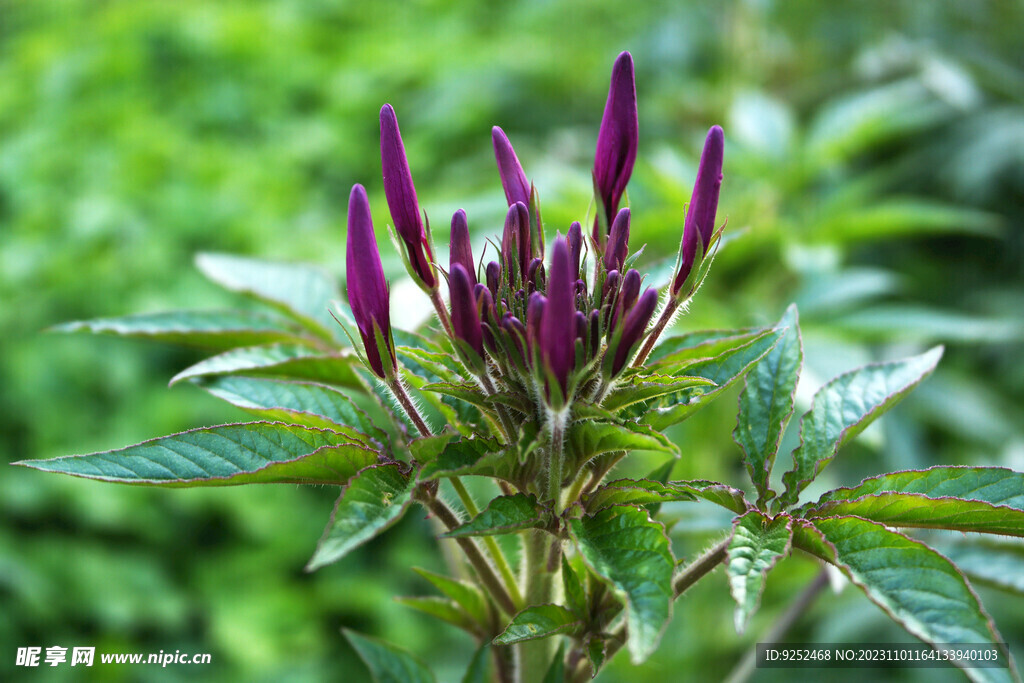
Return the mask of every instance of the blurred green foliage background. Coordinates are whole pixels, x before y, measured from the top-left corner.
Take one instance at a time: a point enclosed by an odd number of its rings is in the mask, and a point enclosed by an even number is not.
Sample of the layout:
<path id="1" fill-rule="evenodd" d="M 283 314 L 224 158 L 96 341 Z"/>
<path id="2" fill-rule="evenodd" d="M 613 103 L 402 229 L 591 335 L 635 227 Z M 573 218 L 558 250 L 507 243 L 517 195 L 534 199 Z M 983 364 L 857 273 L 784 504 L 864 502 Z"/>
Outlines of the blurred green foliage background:
<path id="1" fill-rule="evenodd" d="M 612 61 L 623 48 L 633 52 L 637 71 L 642 146 L 631 190 L 634 246 L 646 241 L 650 257 L 675 253 L 703 134 L 715 122 L 726 128 L 727 151 L 720 213 L 734 235 L 680 328 L 743 326 L 776 320 L 789 300 L 800 304 L 808 363 L 800 397 L 837 373 L 869 360 L 904 355 L 940 341 L 949 347 L 941 368 L 914 396 L 842 453 L 821 484 L 846 484 L 885 470 L 941 464 L 988 463 L 1024 469 L 1024 267 L 1024 81 L 1019 34 L 1024 22 L 1022 2 L 672 2 L 542 1 L 216 2 L 5 0 L 0 7 L 0 444 L 4 462 L 113 448 L 186 428 L 243 418 L 192 387 L 165 388 L 167 378 L 199 357 L 190 352 L 106 338 L 48 335 L 42 330 L 61 321 L 148 311 L 240 305 L 202 280 L 191 264 L 195 251 L 212 250 L 323 264 L 342 276 L 345 200 L 353 182 L 367 184 L 380 234 L 387 222 L 377 145 L 377 109 L 390 101 L 398 113 L 421 200 L 443 245 L 451 212 L 464 206 L 479 244 L 499 230 L 505 206 L 490 147 L 489 126 L 502 125 L 541 194 L 550 233 L 586 213 L 591 188 L 589 171 Z M 458 680 L 473 647 L 466 636 L 392 603 L 392 595 L 430 592 L 409 566 L 442 567 L 421 512 L 340 563 L 309 576 L 302 571 L 331 509 L 334 490 L 281 487 L 169 491 L 122 488 L 7 467 L 0 476 L 0 677 L 124 680 L 361 680 L 366 674 L 338 632 L 342 625 L 388 638 L 431 660 L 442 681 Z M 679 603 L 660 652 L 639 669 L 619 660 L 605 675 L 606 681 L 720 680 L 817 571 L 808 559 L 793 556 L 772 576 L 762 608 L 745 636 L 735 635 L 725 579 L 719 572 Z M 729 438 L 735 414 L 735 391 L 678 430 L 686 454 L 673 475 L 741 482 L 740 452 Z M 210 652 L 209 667 L 14 670 L 15 649 L 31 645 L 95 645 L 99 651 Z M 792 637 L 823 641 L 885 640 L 899 632 L 855 590 L 826 595 L 800 620 Z M 708 508 L 682 505 L 673 537 L 678 555 L 691 558 L 729 521 Z M 981 596 L 1019 657 L 1024 657 L 1024 598 L 982 590 Z M 421 305 L 394 255 L 386 252 L 397 318 Z M 906 680 L 958 679 L 953 671 L 891 673 Z M 787 672 L 764 671 L 754 680 L 785 680 Z M 855 680 L 862 671 L 837 671 L 832 680 Z"/>

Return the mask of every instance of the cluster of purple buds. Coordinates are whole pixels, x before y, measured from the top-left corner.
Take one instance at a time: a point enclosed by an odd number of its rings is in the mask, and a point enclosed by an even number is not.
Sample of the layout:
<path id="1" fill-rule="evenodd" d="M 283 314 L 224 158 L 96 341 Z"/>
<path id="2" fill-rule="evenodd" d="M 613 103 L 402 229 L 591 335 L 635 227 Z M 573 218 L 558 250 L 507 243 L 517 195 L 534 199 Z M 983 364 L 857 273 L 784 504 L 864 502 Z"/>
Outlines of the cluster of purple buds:
<path id="1" fill-rule="evenodd" d="M 435 262 L 428 224 L 420 210 L 395 113 L 389 104 L 380 109 L 381 149 L 385 194 L 406 265 L 413 278 L 429 295 L 464 364 L 487 384 L 496 379 L 510 388 L 540 389 L 549 405 L 560 408 L 582 393 L 591 396 L 601 387 L 607 387 L 626 369 L 647 333 L 658 305 L 659 294 L 630 263 L 630 208 L 619 208 L 637 156 L 638 125 L 632 56 L 624 52 L 616 60 L 598 138 L 593 171 L 596 216 L 588 236 L 579 222 L 570 225 L 565 236 L 556 236 L 546 260 L 544 231 L 537 194 L 504 131 L 494 126 L 491 137 L 508 208 L 496 258 L 478 266 L 474 258 L 466 213 L 460 209 L 451 219 L 450 259 L 446 270 Z M 365 348 L 368 365 L 377 376 L 393 380 L 396 362 L 389 324 L 387 288 L 381 267 L 365 192 L 358 184 L 350 197 L 347 265 L 350 303 Z M 723 156 L 723 131 L 715 125 L 708 134 L 684 227 L 677 269 L 669 289 L 663 313 L 667 316 L 692 292 L 699 265 L 718 236 L 714 231 Z M 440 276 L 447 275 L 451 307 L 445 307 L 437 295 Z M 584 255 L 593 253 L 594 267 L 588 274 Z M 665 326 L 659 321 L 655 334 Z"/>

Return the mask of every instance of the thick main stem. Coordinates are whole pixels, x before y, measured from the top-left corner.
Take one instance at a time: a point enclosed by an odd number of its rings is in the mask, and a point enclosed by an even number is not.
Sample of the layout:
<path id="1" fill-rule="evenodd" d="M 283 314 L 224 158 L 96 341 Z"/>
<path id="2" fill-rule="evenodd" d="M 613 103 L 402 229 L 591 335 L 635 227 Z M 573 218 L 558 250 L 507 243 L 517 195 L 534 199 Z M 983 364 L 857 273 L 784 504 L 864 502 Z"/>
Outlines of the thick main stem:
<path id="1" fill-rule="evenodd" d="M 551 432 L 547 489 L 547 498 L 552 501 L 556 515 L 562 513 L 561 496 L 562 483 L 564 476 L 564 439 L 565 417 L 564 411 L 549 414 Z"/>
<path id="2" fill-rule="evenodd" d="M 493 561 L 501 575 L 512 600 L 518 608 L 523 605 L 523 598 L 518 586 L 517 580 L 505 555 L 498 544 L 494 536 L 484 536 L 483 540 Z M 450 481 L 470 517 L 477 517 L 479 511 L 470 493 L 458 477 L 451 477 Z"/>
<path id="3" fill-rule="evenodd" d="M 548 566 L 549 554 L 553 537 L 546 532 L 539 530 L 529 530 L 524 532 L 523 565 L 523 577 L 526 588 L 526 605 L 537 605 L 553 603 L 554 598 L 555 578 L 558 571 L 550 572 Z M 520 656 L 519 679 L 520 683 L 531 683 L 542 679 L 551 662 L 557 638 L 546 638 L 525 642 L 519 645 Z"/>
<path id="4" fill-rule="evenodd" d="M 655 326 L 647 337 L 643 346 L 632 363 L 634 367 L 641 367 L 652 351 L 658 339 L 666 327 L 671 321 L 681 302 L 670 293 L 670 297 L 665 306 Z"/>

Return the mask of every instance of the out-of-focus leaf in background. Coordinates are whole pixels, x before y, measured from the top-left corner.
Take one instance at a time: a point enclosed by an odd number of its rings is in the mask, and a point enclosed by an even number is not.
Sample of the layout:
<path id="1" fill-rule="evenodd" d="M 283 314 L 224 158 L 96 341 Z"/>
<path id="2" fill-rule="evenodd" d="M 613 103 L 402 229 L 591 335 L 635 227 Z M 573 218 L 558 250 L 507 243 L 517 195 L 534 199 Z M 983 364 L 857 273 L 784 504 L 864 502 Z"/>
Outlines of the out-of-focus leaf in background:
<path id="1" fill-rule="evenodd" d="M 862 362 L 903 357 L 944 342 L 948 355 L 930 383 L 851 444 L 821 479 L 822 490 L 895 468 L 982 463 L 1024 468 L 1022 317 L 1024 306 L 1024 80 L 1017 36 L 1024 17 L 1019 3 L 873 3 L 796 1 L 651 3 L 570 0 L 552 3 L 241 1 L 217 2 L 11 0 L 0 8 L 0 439 L 5 462 L 111 449 L 184 429 L 245 418 L 186 383 L 167 390 L 166 381 L 201 357 L 153 343 L 41 333 L 59 322 L 188 308 L 252 310 L 246 299 L 218 292 L 191 264 L 200 250 L 318 264 L 339 277 L 344 246 L 344 198 L 355 181 L 368 186 L 380 238 L 388 221 L 381 189 L 376 127 L 379 105 L 389 101 L 398 110 L 419 195 L 441 245 L 451 212 L 465 207 L 477 248 L 501 226 L 504 202 L 487 137 L 492 124 L 504 127 L 541 194 L 548 231 L 564 230 L 587 211 L 591 189 L 589 170 L 611 62 L 621 49 L 632 50 L 637 70 L 641 148 L 630 194 L 634 243 L 649 243 L 648 256 L 676 250 L 702 137 L 712 123 L 725 126 L 727 146 L 721 212 L 738 238 L 722 249 L 711 277 L 678 327 L 690 330 L 771 323 L 791 300 L 799 303 L 807 364 L 795 399 L 801 412 L 819 385 Z M 94 644 L 103 651 L 210 651 L 214 664 L 186 671 L 189 678 L 321 680 L 366 674 L 339 627 L 380 635 L 429 660 L 439 680 L 458 680 L 473 654 L 471 639 L 393 602 L 392 596 L 422 594 L 430 588 L 408 566 L 442 567 L 421 512 L 408 515 L 396 531 L 313 576 L 301 572 L 331 511 L 335 490 L 284 486 L 208 491 L 135 490 L 8 469 L 0 478 L 0 612 L 0 676 L 9 671 L 16 646 Z M 635 670 L 620 656 L 603 674 L 609 680 L 664 680 L 664 671 L 700 671 L 719 679 L 817 570 L 810 560 L 782 559 L 744 636 L 735 636 L 725 577 L 710 580 L 679 605 L 659 651 Z M 736 402 L 725 397 L 669 435 L 685 452 L 670 478 L 741 481 L 740 452 L 730 439 Z M 814 608 L 793 635 L 818 640 L 874 640 L 888 633 L 883 617 L 850 590 Z M 711 508 L 679 508 L 675 555 L 690 559 L 727 520 Z M 980 574 L 981 595 L 1010 644 L 1024 642 L 1021 597 L 994 599 Z M 397 256 L 384 251 L 393 296 L 412 311 L 422 296 L 404 280 Z M 906 671 L 907 680 L 934 680 L 935 670 Z M 643 477 L 661 463 L 651 462 L 621 476 Z M 151 674 L 174 680 L 187 674 L 170 667 Z M 990 551 L 957 548 L 971 559 Z M 796 445 L 790 429 L 781 448 Z"/>

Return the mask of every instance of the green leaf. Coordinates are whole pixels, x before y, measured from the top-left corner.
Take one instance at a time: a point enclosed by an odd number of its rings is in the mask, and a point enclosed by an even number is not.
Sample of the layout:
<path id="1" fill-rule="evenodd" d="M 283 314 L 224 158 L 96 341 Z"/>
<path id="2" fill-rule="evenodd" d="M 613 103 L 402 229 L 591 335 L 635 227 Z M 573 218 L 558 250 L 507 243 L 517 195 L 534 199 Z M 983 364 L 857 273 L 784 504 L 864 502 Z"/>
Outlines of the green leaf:
<path id="1" fill-rule="evenodd" d="M 171 385 L 186 379 L 202 377 L 243 374 L 241 375 L 280 377 L 303 380 L 310 380 L 363 391 L 364 387 L 353 370 L 360 364 L 356 356 L 344 353 L 325 354 L 301 345 L 275 344 L 276 345 L 246 347 L 230 350 L 202 361 L 182 371 L 172 378 Z"/>
<path id="2" fill-rule="evenodd" d="M 610 411 L 617 411 L 628 406 L 655 398 L 678 393 L 696 387 L 706 387 L 715 385 L 712 381 L 702 377 L 678 376 L 666 376 L 655 374 L 646 374 L 633 377 L 629 382 L 620 385 L 601 403 L 602 407 Z"/>
<path id="3" fill-rule="evenodd" d="M 407 346 L 397 346 L 396 355 L 417 374 L 429 374 L 437 377 L 444 382 L 460 382 L 465 372 L 456 359 L 440 351 L 430 351 L 425 349 Z"/>
<path id="4" fill-rule="evenodd" d="M 413 570 L 432 584 L 436 589 L 459 605 L 473 619 L 479 623 L 488 623 L 489 611 L 487 600 L 479 588 L 473 584 L 441 575 L 415 566 Z"/>
<path id="5" fill-rule="evenodd" d="M 668 482 L 668 485 L 682 492 L 686 492 L 719 505 L 739 514 L 745 514 L 750 507 L 741 491 L 730 486 L 718 482 L 703 480 L 683 480 Z"/>
<path id="6" fill-rule="evenodd" d="M 746 468 L 758 493 L 757 507 L 762 507 L 776 495 L 769 486 L 770 476 L 782 435 L 794 409 L 794 397 L 803 357 L 797 310 L 792 304 L 778 325 L 787 329 L 779 343 L 747 373 L 739 400 L 739 412 L 733 438 L 743 451 Z"/>
<path id="7" fill-rule="evenodd" d="M 330 314 L 332 303 L 341 298 L 337 283 L 326 271 L 313 266 L 272 262 L 220 253 L 201 253 L 196 256 L 196 265 L 207 278 L 231 291 L 240 293 L 270 305 L 296 320 L 319 337 L 327 340 L 336 341 L 344 336 L 337 334 L 339 327 Z"/>
<path id="8" fill-rule="evenodd" d="M 446 598 L 432 596 L 428 597 L 407 597 L 401 596 L 395 598 L 396 602 L 410 608 L 421 612 L 451 624 L 472 634 L 480 633 L 480 629 L 466 613 L 453 601 Z"/>
<path id="9" fill-rule="evenodd" d="M 465 674 L 461 680 L 461 683 L 491 683 L 494 679 L 494 663 L 491 654 L 490 644 L 485 642 L 476 651 Z"/>
<path id="10" fill-rule="evenodd" d="M 926 470 L 902 472 L 871 478 L 856 487 L 840 489 L 824 494 L 818 502 L 800 507 L 799 515 L 808 518 L 855 515 L 897 527 L 943 528 L 960 531 L 1024 536 L 1024 474 L 1003 468 L 967 467 L 937 467 Z"/>
<path id="11" fill-rule="evenodd" d="M 440 382 L 424 384 L 421 388 L 424 391 L 429 391 L 458 399 L 477 407 L 486 409 L 490 413 L 494 413 L 494 405 L 476 384 L 465 382 L 456 383 Z"/>
<path id="12" fill-rule="evenodd" d="M 645 425 L 628 422 L 620 423 L 613 423 L 595 420 L 573 423 L 567 433 L 567 451 L 579 466 L 602 453 L 621 451 L 648 450 L 671 453 L 678 456 L 678 448 L 661 433 Z"/>
<path id="13" fill-rule="evenodd" d="M 591 636 L 587 637 L 586 646 L 587 656 L 591 666 L 592 673 L 592 677 L 595 677 L 602 667 L 605 661 L 607 652 L 605 639 L 599 636 Z"/>
<path id="14" fill-rule="evenodd" d="M 252 422 L 197 429 L 155 439 L 121 449 L 45 460 L 30 460 L 14 463 L 41 470 L 118 483 L 172 487 L 219 486 L 257 483 L 344 484 L 361 469 L 377 462 L 379 452 L 334 431 L 276 423 Z"/>
<path id="15" fill-rule="evenodd" d="M 1024 544 L 1017 542 L 996 541 L 987 539 L 973 539 L 941 545 L 936 548 L 951 561 L 974 582 L 995 588 L 1024 596 Z"/>
<path id="16" fill-rule="evenodd" d="M 925 353 L 903 360 L 869 365 L 846 373 L 829 382 L 816 393 L 811 410 L 801 418 L 801 443 L 793 452 L 794 467 L 782 477 L 787 488 L 772 508 L 777 511 L 796 503 L 800 493 L 833 459 L 841 446 L 856 436 L 873 421 L 897 403 L 934 370 L 943 352 L 942 347 L 937 347 Z"/>
<path id="17" fill-rule="evenodd" d="M 759 605 L 767 574 L 781 557 L 789 552 L 793 535 L 791 518 L 782 515 L 772 520 L 759 511 L 753 510 L 737 518 L 732 538 L 728 547 L 728 571 L 731 593 L 737 604 L 734 619 L 735 627 L 738 633 L 743 633 L 750 618 Z"/>
<path id="18" fill-rule="evenodd" d="M 551 514 L 538 504 L 535 495 L 517 494 L 499 496 L 493 499 L 484 510 L 471 520 L 442 535 L 443 538 L 496 535 L 511 533 L 531 528 L 541 528 L 548 523 Z"/>
<path id="19" fill-rule="evenodd" d="M 447 443 L 435 459 L 425 464 L 419 472 L 419 481 L 429 481 L 443 477 L 473 474 L 484 476 L 494 476 L 514 482 L 514 469 L 516 458 L 515 454 L 506 454 L 500 443 L 493 439 L 484 437 L 470 438 L 463 437 Z"/>
<path id="20" fill-rule="evenodd" d="M 571 611 L 559 605 L 551 604 L 544 604 L 527 607 L 514 616 L 512 620 L 502 633 L 495 637 L 492 642 L 497 645 L 509 645 L 521 642 L 549 637 L 554 635 L 565 634 L 575 635 L 582 631 L 583 624 Z"/>
<path id="21" fill-rule="evenodd" d="M 563 591 L 565 595 L 565 599 L 571 611 L 578 617 L 584 620 L 588 615 L 588 608 L 586 594 L 579 576 L 574 568 L 564 553 L 562 555 L 562 575 Z"/>
<path id="22" fill-rule="evenodd" d="M 335 430 L 363 440 L 373 439 L 378 447 L 388 444 L 389 438 L 348 396 L 329 386 L 308 382 L 293 382 L 228 375 L 215 378 L 199 385 L 208 392 L 252 414 L 269 421 L 279 421 Z"/>
<path id="23" fill-rule="evenodd" d="M 564 641 L 559 644 L 559 647 L 555 654 L 551 664 L 548 669 L 543 679 L 542 683 L 564 683 L 565 679 L 565 643 Z"/>
<path id="24" fill-rule="evenodd" d="M 405 650 L 381 640 L 361 635 L 347 629 L 342 629 L 343 633 L 370 671 L 375 683 L 437 683 L 434 675 L 423 662 Z"/>
<path id="25" fill-rule="evenodd" d="M 670 616 L 673 597 L 672 584 L 674 562 L 664 527 L 649 518 L 647 511 L 629 506 L 615 506 L 581 518 L 570 520 L 570 531 L 585 562 L 594 574 L 602 578 L 626 604 L 629 652 L 634 663 L 641 663 L 654 651 Z"/>
<path id="26" fill-rule="evenodd" d="M 585 509 L 589 514 L 610 506 L 626 504 L 633 505 L 646 505 L 674 501 L 696 501 L 694 494 L 676 487 L 644 479 L 639 480 L 621 479 L 602 485 L 591 493 L 584 496 L 583 503 Z"/>
<path id="27" fill-rule="evenodd" d="M 778 329 L 772 329 L 759 335 L 712 358 L 696 361 L 685 366 L 686 375 L 706 378 L 715 385 L 711 388 L 697 387 L 674 395 L 670 400 L 664 400 L 660 406 L 654 406 L 641 418 L 642 422 L 659 431 L 686 419 L 738 380 L 776 345 L 785 331 Z"/>
<path id="28" fill-rule="evenodd" d="M 646 364 L 653 367 L 677 367 L 685 363 L 713 358 L 729 351 L 743 346 L 771 332 L 771 328 L 742 328 L 744 329 L 702 331 L 664 338 L 651 353 Z"/>
<path id="29" fill-rule="evenodd" d="M 411 502 L 416 480 L 402 472 L 399 462 L 366 467 L 351 479 L 338 498 L 330 520 L 314 554 L 307 565 L 306 570 L 311 571 L 337 561 L 354 549 L 388 529 L 400 519 Z"/>
<path id="30" fill-rule="evenodd" d="M 952 643 L 983 643 L 1000 649 L 1005 657 L 1010 657 L 1002 645 L 1003 640 L 963 576 L 952 563 L 924 544 L 888 529 L 881 524 L 852 517 L 796 521 L 794 525 L 794 545 L 835 565 L 877 605 L 912 635 L 934 646 Z M 1014 677 L 1008 669 L 978 668 L 964 671 L 974 681 L 1009 681 Z"/>
<path id="31" fill-rule="evenodd" d="M 309 344 L 311 340 L 290 327 L 285 321 L 265 314 L 238 310 L 223 311 L 178 311 L 142 314 L 111 318 L 103 318 L 65 323 L 52 327 L 49 331 L 65 333 L 85 332 L 147 339 L 171 344 L 186 345 L 215 350 L 223 350 L 235 347 L 284 342 Z"/>

